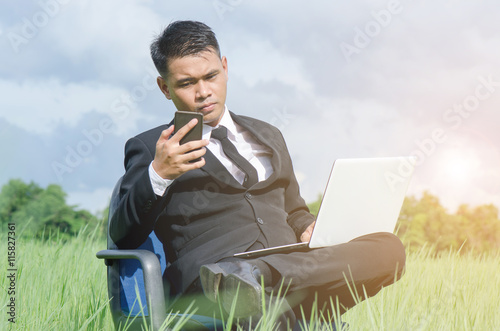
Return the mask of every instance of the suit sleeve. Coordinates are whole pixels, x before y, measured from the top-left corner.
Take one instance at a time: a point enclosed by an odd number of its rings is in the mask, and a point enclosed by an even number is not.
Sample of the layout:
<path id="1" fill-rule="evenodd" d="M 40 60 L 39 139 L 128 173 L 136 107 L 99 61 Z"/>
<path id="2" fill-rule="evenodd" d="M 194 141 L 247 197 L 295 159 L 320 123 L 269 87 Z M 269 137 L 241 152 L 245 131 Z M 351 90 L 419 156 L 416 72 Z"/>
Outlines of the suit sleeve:
<path id="1" fill-rule="evenodd" d="M 284 139 L 280 131 L 280 137 L 284 146 L 283 158 L 287 168 L 289 168 L 289 182 L 285 192 L 285 209 L 288 214 L 287 221 L 294 231 L 298 240 L 305 229 L 316 219 L 310 212 L 304 200 L 301 196 L 299 186 L 294 172 L 292 162 Z"/>
<path id="2" fill-rule="evenodd" d="M 110 224 L 109 229 L 111 238 L 118 247 L 124 249 L 130 249 L 139 247 L 147 238 L 153 229 L 156 220 L 165 207 L 164 199 L 155 194 L 152 187 L 149 175 L 148 168 L 154 157 L 154 150 L 151 150 L 141 138 L 134 137 L 127 142 L 125 148 L 125 167 L 126 171 L 123 177 L 120 189 L 120 200 L 118 205 L 110 220 Z"/>

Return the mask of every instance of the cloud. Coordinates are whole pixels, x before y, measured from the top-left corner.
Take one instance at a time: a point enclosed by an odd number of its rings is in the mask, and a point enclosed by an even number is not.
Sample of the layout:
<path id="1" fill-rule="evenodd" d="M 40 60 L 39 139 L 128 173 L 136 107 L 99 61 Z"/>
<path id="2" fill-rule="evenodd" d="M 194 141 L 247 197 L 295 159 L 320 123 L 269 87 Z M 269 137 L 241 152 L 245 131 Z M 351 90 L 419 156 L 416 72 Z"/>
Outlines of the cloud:
<path id="1" fill-rule="evenodd" d="M 123 173 L 123 148 L 126 138 L 122 138 L 110 133 L 97 133 L 96 126 L 103 119 L 98 113 L 90 113 L 83 116 L 74 127 L 63 125 L 58 126 L 48 135 L 40 135 L 13 125 L 0 118 L 0 138 L 3 142 L 0 146 L 0 154 L 10 156 L 0 165 L 0 185 L 4 184 L 11 178 L 20 178 L 26 181 L 34 181 L 40 185 L 45 186 L 51 183 L 59 184 L 68 192 L 80 191 L 85 192 L 105 185 L 112 187 L 116 181 Z"/>
<path id="2" fill-rule="evenodd" d="M 23 73 L 33 77 L 55 76 L 66 82 L 87 81 L 99 81 L 103 83 L 121 84 L 142 73 L 145 65 L 150 63 L 149 56 L 149 44 L 153 36 L 153 30 L 158 28 L 165 22 L 158 14 L 144 2 L 136 1 L 124 2 L 116 1 L 97 2 L 91 1 L 66 1 L 61 5 L 58 0 L 40 1 L 38 6 L 30 6 L 22 13 L 18 13 L 16 20 L 10 19 L 10 24 L 5 27 L 5 37 L 2 41 L 5 51 L 2 57 L 7 59 L 11 66 L 2 69 L 9 77 L 18 79 Z M 13 36 L 17 36 L 22 42 L 13 42 Z M 47 17 L 46 22 L 42 22 L 36 17 Z"/>
<path id="3" fill-rule="evenodd" d="M 2 117 L 12 124 L 31 132 L 50 134 L 59 124 L 74 126 L 83 114 L 93 111 L 105 114 L 109 112 L 113 101 L 126 91 L 117 87 L 95 83 L 74 84 L 76 83 L 63 84 L 58 80 L 50 78 L 44 81 L 36 80 L 29 80 L 19 83 L 0 79 L 0 88 L 4 96 L 0 102 L 3 110 Z"/>
<path id="4" fill-rule="evenodd" d="M 311 92 L 312 85 L 303 73 L 303 69 L 301 61 L 292 55 L 283 52 L 278 49 L 268 40 L 264 40 L 259 35 L 247 35 L 248 41 L 243 45 L 239 45 L 227 51 L 232 76 L 239 76 L 249 88 L 259 84 L 271 81 L 289 85 L 298 90 Z"/>

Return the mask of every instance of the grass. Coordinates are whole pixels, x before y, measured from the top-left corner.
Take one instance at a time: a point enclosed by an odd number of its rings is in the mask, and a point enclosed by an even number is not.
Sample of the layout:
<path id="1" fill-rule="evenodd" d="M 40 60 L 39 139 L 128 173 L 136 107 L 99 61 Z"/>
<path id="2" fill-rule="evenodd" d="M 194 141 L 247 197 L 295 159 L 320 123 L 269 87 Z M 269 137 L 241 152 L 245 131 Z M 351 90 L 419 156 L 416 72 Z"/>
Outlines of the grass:
<path id="1" fill-rule="evenodd" d="M 342 316 L 342 321 L 349 323 L 351 330 L 500 330 L 500 254 L 480 255 L 451 253 L 432 258 L 426 249 L 408 254 L 406 274 L 398 283 L 383 290 L 376 296 L 359 304 Z M 0 278 L 0 330 L 114 330 L 108 305 L 106 277 L 106 269 L 102 261 L 95 258 L 95 253 L 106 247 L 105 240 L 95 238 L 92 233 L 84 233 L 66 243 L 55 237 L 45 241 L 18 239 L 16 243 L 16 263 L 17 269 L 16 292 L 16 323 L 9 323 L 7 292 L 10 282 L 5 276 Z M 272 328 L 275 311 L 273 307 L 268 307 L 265 320 L 259 322 L 258 329 L 267 330 Z M 3 276 L 7 268 L 7 235 L 3 231 L 0 237 L 5 256 L 0 259 L 0 269 Z M 320 317 L 307 330 L 319 330 Z M 228 330 L 234 324 L 234 320 L 225 321 Z"/>
<path id="2" fill-rule="evenodd" d="M 57 235 L 45 241 L 16 239 L 16 256 L 17 276 L 15 297 L 16 301 L 16 323 L 12 324 L 7 320 L 6 307 L 8 296 L 2 295 L 0 301 L 1 313 L 0 330 L 111 330 L 113 326 L 108 307 L 106 276 L 106 269 L 102 261 L 96 259 L 95 253 L 105 247 L 105 241 L 95 239 L 92 233 L 83 233 L 67 242 L 58 239 Z M 0 280 L 0 287 L 3 293 L 9 285 L 3 276 Z M 2 272 L 7 269 L 6 258 L 1 258 L 0 268 Z M 6 236 L 2 235 L 1 242 L 6 252 Z"/>
<path id="3" fill-rule="evenodd" d="M 348 321 L 352 325 L 354 330 L 500 330 L 500 254 L 484 255 L 479 256 L 471 254 L 461 256 L 456 253 L 450 253 L 434 258 L 430 257 L 427 250 L 422 250 L 408 255 L 406 274 L 398 283 L 383 290 L 377 296 L 358 305 L 343 316 L 343 320 Z"/>

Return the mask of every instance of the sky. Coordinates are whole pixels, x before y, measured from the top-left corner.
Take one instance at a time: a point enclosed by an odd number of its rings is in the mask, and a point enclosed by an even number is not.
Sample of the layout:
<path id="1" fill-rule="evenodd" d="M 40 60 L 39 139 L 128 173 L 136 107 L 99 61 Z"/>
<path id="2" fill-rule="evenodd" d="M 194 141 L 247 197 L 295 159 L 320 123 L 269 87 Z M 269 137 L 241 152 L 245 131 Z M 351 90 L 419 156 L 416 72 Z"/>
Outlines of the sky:
<path id="1" fill-rule="evenodd" d="M 0 13 L 0 148 L 0 186 L 15 178 L 35 182 L 44 187 L 52 183 L 61 185 L 68 194 L 68 203 L 96 212 L 105 208 L 114 185 L 123 172 L 124 143 L 136 134 L 170 121 L 175 111 L 174 105 L 163 96 L 156 85 L 156 72 L 149 54 L 149 44 L 171 21 L 188 19 L 201 21 L 212 27 L 228 60 L 229 74 L 227 106 L 236 113 L 255 117 L 275 125 L 283 132 L 305 200 L 310 203 L 322 194 L 334 159 L 414 155 L 418 162 L 407 194 L 418 198 L 425 190 L 436 196 L 451 213 L 463 202 L 472 206 L 491 203 L 500 207 L 500 40 L 499 3 L 494 1 L 318 1 L 307 4 L 303 1 L 221 0 L 162 1 L 149 0 L 104 1 L 74 0 L 2 1 Z"/>

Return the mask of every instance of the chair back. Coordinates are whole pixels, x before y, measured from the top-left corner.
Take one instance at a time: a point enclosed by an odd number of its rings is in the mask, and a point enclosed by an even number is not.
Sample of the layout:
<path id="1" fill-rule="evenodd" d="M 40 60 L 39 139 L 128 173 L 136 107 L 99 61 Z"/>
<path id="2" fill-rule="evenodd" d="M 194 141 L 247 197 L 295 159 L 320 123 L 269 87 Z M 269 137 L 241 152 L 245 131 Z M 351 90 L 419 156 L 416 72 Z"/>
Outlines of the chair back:
<path id="1" fill-rule="evenodd" d="M 127 324 L 127 330 L 141 330 L 144 325 L 144 318 L 149 318 L 150 310 L 156 310 L 156 317 L 151 315 L 151 321 L 154 330 L 158 329 L 166 316 L 160 316 L 165 308 L 159 308 L 164 302 L 164 297 L 162 292 L 160 300 L 156 297 L 157 304 L 148 309 L 145 284 L 154 284 L 149 289 L 149 295 L 157 288 L 161 288 L 163 292 L 163 285 L 159 276 L 154 279 L 150 278 L 145 282 L 143 268 L 138 259 L 134 258 L 114 259 L 108 264 L 108 295 L 110 299 L 110 309 L 116 329 L 121 329 Z M 122 252 L 146 250 L 154 253 L 160 262 L 161 276 L 166 272 L 167 261 L 162 244 L 153 231 L 141 246 L 133 250 L 119 250 L 109 235 L 109 223 L 118 206 L 120 199 L 119 195 L 122 178 L 120 178 L 115 186 L 111 197 L 109 209 L 107 245 L 108 250 L 118 250 Z M 186 314 L 182 313 L 169 314 L 173 321 L 183 321 L 185 329 L 208 330 L 224 330 L 222 321 L 210 317 L 199 315 Z"/>

